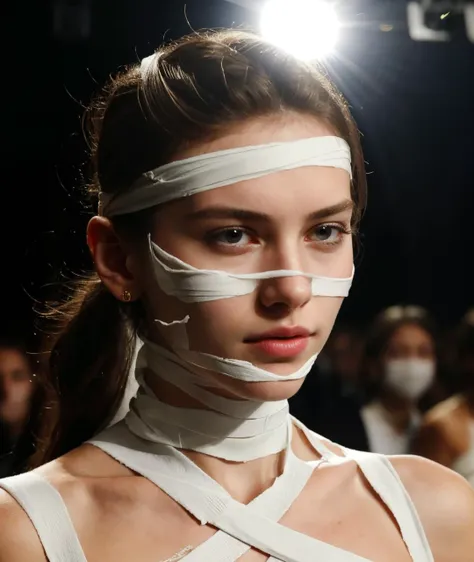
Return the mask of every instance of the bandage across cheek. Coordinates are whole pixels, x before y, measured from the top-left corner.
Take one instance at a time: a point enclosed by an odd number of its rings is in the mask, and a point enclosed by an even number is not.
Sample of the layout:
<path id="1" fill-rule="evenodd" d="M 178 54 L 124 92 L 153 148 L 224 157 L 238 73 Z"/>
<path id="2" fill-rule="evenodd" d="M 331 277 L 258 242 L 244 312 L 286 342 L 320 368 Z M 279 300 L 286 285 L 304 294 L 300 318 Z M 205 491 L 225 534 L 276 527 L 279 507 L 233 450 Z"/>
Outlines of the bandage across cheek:
<path id="1" fill-rule="evenodd" d="M 314 296 L 345 297 L 349 292 L 353 278 L 332 278 L 313 275 L 298 271 L 286 270 L 272 271 L 250 274 L 233 274 L 223 271 L 198 269 L 169 254 L 152 242 L 149 237 L 150 255 L 156 282 L 166 295 L 173 296 L 186 303 L 195 303 L 226 299 L 249 294 L 255 291 L 262 280 L 274 278 L 305 276 L 311 283 L 311 291 Z M 220 357 L 189 349 L 187 326 L 191 318 L 187 316 L 185 318 L 168 323 L 157 319 L 156 321 L 166 333 L 168 341 L 176 354 L 184 364 L 196 366 L 209 371 L 218 372 L 232 378 L 248 382 L 268 382 L 296 380 L 303 378 L 307 375 L 318 355 L 313 356 L 295 372 L 285 376 L 274 374 L 245 361 Z"/>
<path id="2" fill-rule="evenodd" d="M 229 273 L 224 271 L 216 270 L 197 269 L 165 251 L 153 242 L 149 236 L 149 247 L 152 265 L 155 277 L 159 286 L 165 294 L 175 297 L 184 303 L 198 303 L 231 298 L 251 294 L 256 290 L 260 282 L 268 279 L 288 277 L 306 277 L 311 284 L 311 292 L 312 296 L 347 297 L 352 284 L 354 269 L 350 278 L 334 278 L 316 275 L 294 270 L 281 270 L 244 274 Z"/>

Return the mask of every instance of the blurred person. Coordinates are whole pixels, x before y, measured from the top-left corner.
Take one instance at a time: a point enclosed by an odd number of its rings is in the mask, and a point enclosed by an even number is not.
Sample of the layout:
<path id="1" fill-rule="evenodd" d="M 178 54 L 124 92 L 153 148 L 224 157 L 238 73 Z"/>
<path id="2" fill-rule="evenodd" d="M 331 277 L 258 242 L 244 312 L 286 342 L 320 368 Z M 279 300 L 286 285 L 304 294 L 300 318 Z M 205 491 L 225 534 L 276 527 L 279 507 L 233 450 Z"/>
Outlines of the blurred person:
<path id="1" fill-rule="evenodd" d="M 14 447 L 21 434 L 28 420 L 32 396 L 35 386 L 33 382 L 33 375 L 30 362 L 23 344 L 15 340 L 5 339 L 0 339 L 0 432 L 1 436 L 0 445 L 0 473 L 2 477 L 11 474 L 14 461 Z"/>
<path id="2" fill-rule="evenodd" d="M 460 384 L 459 393 L 436 406 L 427 413 L 424 419 L 415 443 L 415 449 L 417 453 L 453 469 L 467 479 L 474 488 L 474 309 L 467 313 L 458 330 L 454 348 L 454 372 Z"/>
<path id="3" fill-rule="evenodd" d="M 170 44 L 114 77 L 91 114 L 94 174 L 91 193 L 99 193 L 99 214 L 90 220 L 86 235 L 97 275 L 79 282 L 77 292 L 57 313 L 65 324 L 51 352 L 49 375 L 56 396 L 44 410 L 44 424 L 32 471 L 0 481 L 0 562 L 74 562 L 196 560 L 324 562 L 464 562 L 474 550 L 474 492 L 457 474 L 425 459 L 374 455 L 341 448 L 311 431 L 289 413 L 288 398 L 297 392 L 326 341 L 353 279 L 353 238 L 365 200 L 365 173 L 359 133 L 345 102 L 319 67 L 302 62 L 253 34 L 227 30 L 195 34 Z M 124 420 L 109 427 L 123 399 L 138 336 L 142 342 L 134 373 L 141 386 Z"/>
<path id="4" fill-rule="evenodd" d="M 382 312 L 376 319 L 368 335 L 363 363 L 363 372 L 371 399 L 360 411 L 370 451 L 385 454 L 406 454 L 410 452 L 413 437 L 421 422 L 421 414 L 419 408 L 419 401 L 431 388 L 436 380 L 438 358 L 435 331 L 432 320 L 424 309 L 414 306 L 393 306 Z"/>

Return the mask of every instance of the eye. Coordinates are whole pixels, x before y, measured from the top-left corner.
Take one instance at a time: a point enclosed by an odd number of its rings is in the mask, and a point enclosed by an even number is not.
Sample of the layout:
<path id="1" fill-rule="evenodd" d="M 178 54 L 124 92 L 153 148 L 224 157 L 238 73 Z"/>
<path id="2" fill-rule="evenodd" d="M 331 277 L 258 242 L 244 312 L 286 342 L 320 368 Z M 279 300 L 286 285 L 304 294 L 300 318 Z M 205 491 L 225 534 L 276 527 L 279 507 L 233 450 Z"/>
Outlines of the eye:
<path id="1" fill-rule="evenodd" d="M 239 228 L 228 228 L 209 234 L 210 241 L 216 244 L 230 246 L 244 246 L 251 243 L 251 239 L 250 234 L 243 229 Z"/>
<path id="2" fill-rule="evenodd" d="M 342 225 L 330 224 L 324 224 L 316 227 L 312 232 L 312 237 L 315 241 L 326 244 L 336 244 L 341 241 L 342 237 L 345 235 L 350 234 L 350 230 L 349 230 Z"/>

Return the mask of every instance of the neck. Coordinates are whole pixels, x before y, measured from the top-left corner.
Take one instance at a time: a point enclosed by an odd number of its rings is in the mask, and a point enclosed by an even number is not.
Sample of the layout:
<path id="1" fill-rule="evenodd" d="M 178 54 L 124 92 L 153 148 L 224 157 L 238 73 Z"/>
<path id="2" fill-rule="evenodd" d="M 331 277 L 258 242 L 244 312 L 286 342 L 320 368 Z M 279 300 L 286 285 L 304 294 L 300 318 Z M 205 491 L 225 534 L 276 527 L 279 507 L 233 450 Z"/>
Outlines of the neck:
<path id="1" fill-rule="evenodd" d="M 239 399 L 216 387 L 206 388 L 200 386 L 204 378 L 196 376 L 191 367 L 173 359 L 168 352 L 152 357 L 144 353 L 148 360 L 137 369 L 138 379 L 142 381 L 142 386 L 126 420 L 129 429 L 140 437 L 179 449 L 198 466 L 241 502 L 246 503 L 268 488 L 283 471 L 284 453 L 289 444 L 290 420 L 287 401 L 271 402 L 256 402 Z"/>
<path id="2" fill-rule="evenodd" d="M 389 389 L 383 389 L 379 397 L 379 401 L 383 407 L 387 415 L 387 420 L 400 432 L 404 432 L 409 428 L 415 407 L 412 401 L 393 392 Z"/>
<path id="3" fill-rule="evenodd" d="M 249 461 L 230 461 L 192 450 L 181 450 L 185 455 L 223 487 L 237 500 L 246 504 L 259 495 L 266 489 L 271 486 L 277 477 L 282 473 L 284 456 L 283 452 L 270 455 Z M 164 403 L 177 408 L 210 411 L 205 405 L 190 396 L 175 386 L 155 376 L 149 370 L 145 375 L 145 382 L 160 402 Z M 212 390 L 217 395 L 230 397 L 227 392 L 219 389 Z"/>

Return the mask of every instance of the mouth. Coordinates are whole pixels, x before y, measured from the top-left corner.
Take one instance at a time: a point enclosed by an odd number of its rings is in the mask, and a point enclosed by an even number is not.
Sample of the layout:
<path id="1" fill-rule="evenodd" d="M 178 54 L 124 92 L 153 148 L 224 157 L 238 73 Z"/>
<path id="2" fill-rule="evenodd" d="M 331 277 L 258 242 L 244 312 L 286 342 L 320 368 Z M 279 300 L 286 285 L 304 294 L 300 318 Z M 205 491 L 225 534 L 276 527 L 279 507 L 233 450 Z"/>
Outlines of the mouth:
<path id="1" fill-rule="evenodd" d="M 314 335 L 305 328 L 299 327 L 285 328 L 280 328 L 261 334 L 249 338 L 244 341 L 257 349 L 265 355 L 274 358 L 290 358 L 298 356 L 305 351 L 308 346 L 311 336 Z"/>
<path id="2" fill-rule="evenodd" d="M 254 343 L 265 340 L 286 340 L 298 338 L 307 338 L 313 335 L 308 329 L 298 326 L 293 327 L 282 327 L 259 334 L 251 336 L 245 340 L 244 339 L 245 343 Z"/>

